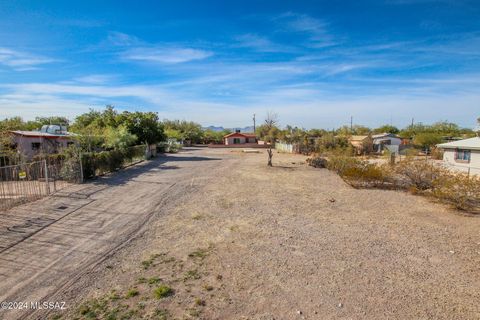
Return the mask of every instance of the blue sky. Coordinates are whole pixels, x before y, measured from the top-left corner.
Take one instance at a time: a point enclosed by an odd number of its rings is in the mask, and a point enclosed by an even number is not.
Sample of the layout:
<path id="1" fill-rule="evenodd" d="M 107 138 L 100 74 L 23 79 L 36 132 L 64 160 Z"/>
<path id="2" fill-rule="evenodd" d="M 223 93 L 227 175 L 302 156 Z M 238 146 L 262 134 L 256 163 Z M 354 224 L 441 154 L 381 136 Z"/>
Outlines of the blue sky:
<path id="1" fill-rule="evenodd" d="M 412 120 L 427 123 L 443 120 L 453 121 L 467 127 L 474 127 L 476 118 L 480 116 L 480 2 L 475 0 L 382 0 L 342 1 L 105 1 L 1 0 L 0 6 L 0 117 L 19 115 L 29 120 L 36 116 L 63 115 L 72 119 L 79 114 L 111 103 L 119 110 L 157 111 L 161 118 L 194 120 L 204 125 L 242 126 L 250 124 L 253 112 L 260 121 L 268 111 L 277 112 L 281 123 L 310 128 L 315 127 L 332 128 L 348 123 L 353 115 L 355 123 L 373 126 L 389 123 L 402 127 Z"/>

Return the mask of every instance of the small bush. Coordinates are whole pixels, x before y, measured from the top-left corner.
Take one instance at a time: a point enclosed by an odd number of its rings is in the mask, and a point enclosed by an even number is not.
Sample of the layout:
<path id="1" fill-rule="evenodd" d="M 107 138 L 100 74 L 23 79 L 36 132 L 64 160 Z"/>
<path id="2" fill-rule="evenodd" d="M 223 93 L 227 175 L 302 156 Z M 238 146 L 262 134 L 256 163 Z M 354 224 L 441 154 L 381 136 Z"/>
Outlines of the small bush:
<path id="1" fill-rule="evenodd" d="M 407 160 L 398 164 L 395 168 L 395 172 L 402 177 L 402 181 L 399 183 L 406 189 L 410 189 L 427 190 L 433 188 L 434 181 L 440 176 L 446 174 L 446 170 L 442 168 L 426 162 L 422 160 Z"/>
<path id="2" fill-rule="evenodd" d="M 321 157 L 311 157 L 313 158 L 308 158 L 306 161 L 308 164 L 309 165 L 316 168 L 326 168 L 327 166 L 327 161 L 325 158 Z"/>
<path id="3" fill-rule="evenodd" d="M 458 209 L 463 210 L 478 211 L 480 207 L 480 177 L 476 176 L 470 177 L 464 173 L 457 173 L 449 172 L 441 175 L 433 182 L 433 187 L 432 194 L 437 198 L 453 205 Z"/>
<path id="4" fill-rule="evenodd" d="M 174 293 L 173 289 L 166 285 L 161 285 L 154 290 L 154 296 L 158 299 L 160 299 L 173 295 Z"/>
<path id="5" fill-rule="evenodd" d="M 453 172 L 444 168 L 422 160 L 417 160 L 410 158 L 396 165 L 377 165 L 350 157 L 340 156 L 332 156 L 327 163 L 327 168 L 336 172 L 346 181 L 353 186 L 362 187 L 399 188 L 415 194 L 431 195 L 439 200 L 453 205 L 459 209 L 474 212 L 480 211 L 480 176 L 469 177 L 466 173 Z"/>
<path id="6" fill-rule="evenodd" d="M 205 300 L 198 298 L 196 298 L 195 301 L 195 305 L 200 306 L 205 306 L 206 304 Z"/>
<path id="7" fill-rule="evenodd" d="M 98 152 L 82 153 L 82 165 L 84 178 L 91 178 L 100 175 L 118 170 L 136 160 L 143 159 L 145 154 L 145 146 L 140 145 L 138 146 L 115 150 Z"/>
<path id="8" fill-rule="evenodd" d="M 139 291 L 137 289 L 133 288 L 128 290 L 125 296 L 128 298 L 134 297 L 138 295 L 139 295 Z"/>
<path id="9" fill-rule="evenodd" d="M 152 285 L 160 282 L 162 280 L 158 277 L 153 277 L 148 279 L 148 284 Z"/>

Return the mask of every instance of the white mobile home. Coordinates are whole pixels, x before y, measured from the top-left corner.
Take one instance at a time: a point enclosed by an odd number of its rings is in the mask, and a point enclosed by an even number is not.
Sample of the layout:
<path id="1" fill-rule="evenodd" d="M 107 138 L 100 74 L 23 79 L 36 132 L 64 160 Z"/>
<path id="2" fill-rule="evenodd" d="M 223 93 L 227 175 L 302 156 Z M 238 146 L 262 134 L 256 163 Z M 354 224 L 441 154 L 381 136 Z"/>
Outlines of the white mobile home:
<path id="1" fill-rule="evenodd" d="M 460 170 L 472 174 L 480 174 L 480 137 L 471 138 L 457 141 L 445 143 L 437 145 L 437 147 L 443 149 L 444 151 L 443 161 L 447 167 Z"/>
<path id="2" fill-rule="evenodd" d="M 372 136 L 373 140 L 373 146 L 374 152 L 381 152 L 385 149 L 387 149 L 391 152 L 398 153 L 399 151 L 399 147 L 402 143 L 402 139 L 397 136 L 398 135 L 387 133 L 383 133 L 381 134 L 377 134 Z"/>

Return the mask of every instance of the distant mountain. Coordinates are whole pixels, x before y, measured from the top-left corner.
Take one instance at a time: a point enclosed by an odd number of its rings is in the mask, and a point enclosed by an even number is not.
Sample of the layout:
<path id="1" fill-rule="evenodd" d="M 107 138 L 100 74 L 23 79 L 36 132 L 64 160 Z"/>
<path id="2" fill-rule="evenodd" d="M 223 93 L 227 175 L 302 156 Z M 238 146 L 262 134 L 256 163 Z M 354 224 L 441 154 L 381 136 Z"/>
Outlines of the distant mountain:
<path id="1" fill-rule="evenodd" d="M 211 130 L 217 132 L 223 131 L 224 129 L 224 127 L 220 126 L 219 127 L 215 126 L 207 126 L 209 127 L 204 127 L 201 129 L 206 130 Z"/>
<path id="2" fill-rule="evenodd" d="M 249 126 L 241 128 L 225 128 L 222 126 L 209 126 L 207 127 L 203 127 L 202 129 L 206 130 L 210 130 L 218 132 L 221 131 L 225 130 L 229 130 L 233 132 L 236 130 L 240 129 L 240 132 L 253 132 L 253 126 Z"/>

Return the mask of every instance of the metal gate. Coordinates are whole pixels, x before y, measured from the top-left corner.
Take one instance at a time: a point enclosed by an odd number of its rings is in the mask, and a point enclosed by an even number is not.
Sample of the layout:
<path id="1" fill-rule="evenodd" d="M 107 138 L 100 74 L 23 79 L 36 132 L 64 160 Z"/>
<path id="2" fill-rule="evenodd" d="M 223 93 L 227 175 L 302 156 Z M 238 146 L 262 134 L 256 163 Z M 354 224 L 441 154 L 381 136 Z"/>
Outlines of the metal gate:
<path id="1" fill-rule="evenodd" d="M 29 163 L 0 167 L 0 210 L 5 210 L 14 206 L 31 201 L 37 200 L 69 186 L 82 181 L 81 166 L 79 159 L 48 159 Z"/>

